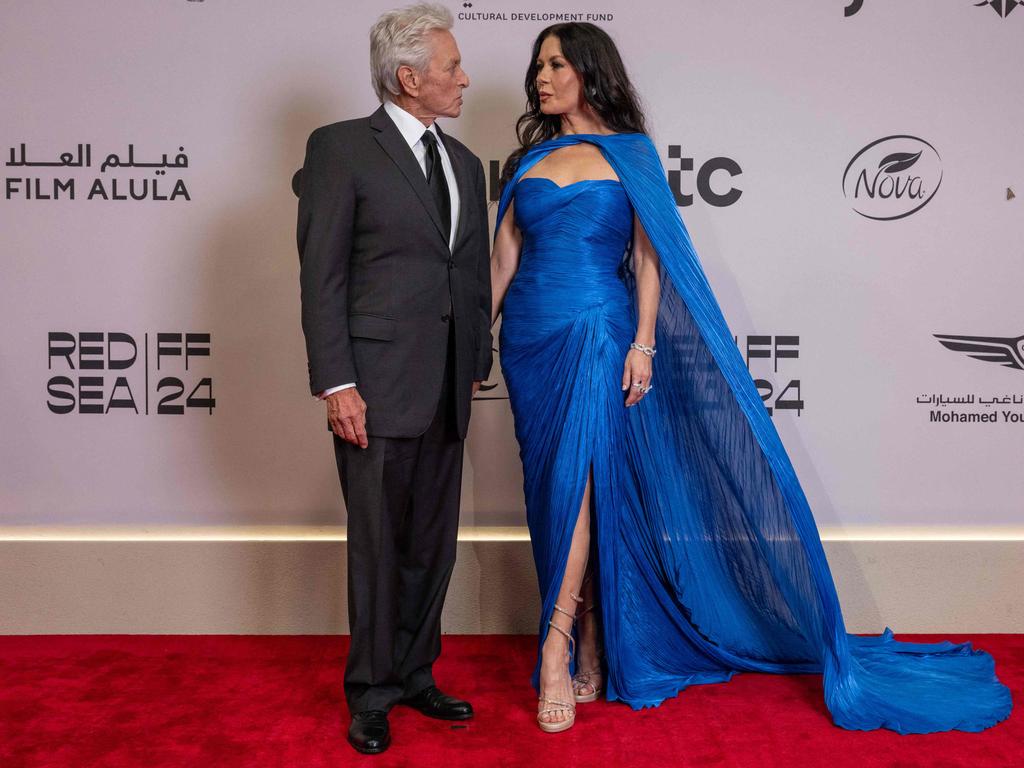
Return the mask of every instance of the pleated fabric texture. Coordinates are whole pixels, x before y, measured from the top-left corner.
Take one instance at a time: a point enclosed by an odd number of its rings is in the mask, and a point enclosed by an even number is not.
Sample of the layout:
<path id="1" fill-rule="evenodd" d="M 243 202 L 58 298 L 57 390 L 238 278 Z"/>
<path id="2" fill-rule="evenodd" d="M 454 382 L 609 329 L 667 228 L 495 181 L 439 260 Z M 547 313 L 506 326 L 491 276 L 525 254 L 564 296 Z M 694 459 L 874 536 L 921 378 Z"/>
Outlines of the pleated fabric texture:
<path id="1" fill-rule="evenodd" d="M 499 201 L 498 224 L 514 199 L 516 221 L 523 235 L 520 265 L 504 302 L 500 352 L 522 457 L 528 521 L 542 598 L 534 687 L 538 684 L 539 654 L 560 586 L 587 476 L 592 471 L 598 588 L 609 696 L 637 708 L 655 706 L 692 684 L 725 681 L 737 672 L 822 673 L 826 704 L 837 726 L 862 730 L 886 728 L 902 733 L 985 729 L 1008 717 L 1012 707 L 1010 691 L 996 679 L 993 657 L 969 644 L 896 642 L 890 629 L 870 638 L 848 634 L 815 522 L 791 463 L 723 317 L 672 196 L 658 153 L 646 134 L 570 135 L 536 145 L 525 155 Z M 662 272 L 653 390 L 636 407 L 625 409 L 621 382 L 623 364 L 636 327 L 635 285 L 630 263 L 634 212 L 658 254 Z M 552 150 L 586 141 L 598 146 L 620 179 L 583 181 L 562 188 L 546 178 L 519 178 Z"/>

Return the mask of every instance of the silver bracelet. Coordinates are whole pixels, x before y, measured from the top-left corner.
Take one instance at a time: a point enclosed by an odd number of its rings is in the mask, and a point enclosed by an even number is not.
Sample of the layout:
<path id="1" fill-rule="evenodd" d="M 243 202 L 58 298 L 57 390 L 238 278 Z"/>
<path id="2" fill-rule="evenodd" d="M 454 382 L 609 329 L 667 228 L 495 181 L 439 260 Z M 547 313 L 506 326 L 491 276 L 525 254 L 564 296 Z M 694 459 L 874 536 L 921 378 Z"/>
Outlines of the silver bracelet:
<path id="1" fill-rule="evenodd" d="M 652 358 L 656 355 L 656 348 L 635 342 L 630 344 L 630 349 L 636 350 L 641 352 L 645 355 Z"/>

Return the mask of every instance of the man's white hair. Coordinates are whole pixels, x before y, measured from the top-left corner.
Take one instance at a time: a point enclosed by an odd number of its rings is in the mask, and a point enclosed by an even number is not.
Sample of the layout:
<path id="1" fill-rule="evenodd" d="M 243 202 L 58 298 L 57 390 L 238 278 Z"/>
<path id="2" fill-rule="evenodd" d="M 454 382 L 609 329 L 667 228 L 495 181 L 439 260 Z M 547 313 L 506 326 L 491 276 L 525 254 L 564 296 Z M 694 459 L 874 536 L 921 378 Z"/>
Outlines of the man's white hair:
<path id="1" fill-rule="evenodd" d="M 433 3 L 420 3 L 387 12 L 378 19 L 370 31 L 371 80 L 376 95 L 382 102 L 401 93 L 397 75 L 398 68 L 405 65 L 422 72 L 427 69 L 433 52 L 430 40 L 431 33 L 437 30 L 450 30 L 454 23 L 452 13 L 444 6 Z"/>

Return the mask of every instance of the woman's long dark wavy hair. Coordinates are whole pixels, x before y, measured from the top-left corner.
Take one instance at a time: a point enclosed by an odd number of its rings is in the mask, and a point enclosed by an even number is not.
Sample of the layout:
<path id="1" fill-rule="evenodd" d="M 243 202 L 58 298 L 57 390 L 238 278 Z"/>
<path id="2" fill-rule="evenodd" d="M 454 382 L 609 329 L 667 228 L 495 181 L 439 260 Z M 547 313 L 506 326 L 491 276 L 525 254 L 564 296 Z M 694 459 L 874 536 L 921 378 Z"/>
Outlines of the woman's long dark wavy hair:
<path id="1" fill-rule="evenodd" d="M 513 177 L 523 155 L 534 145 L 557 135 L 561 128 L 561 116 L 542 114 L 536 82 L 536 64 L 543 41 L 552 35 L 559 39 L 563 56 L 581 76 L 583 95 L 589 105 L 608 128 L 617 133 L 646 132 L 646 123 L 639 98 L 629 79 L 617 47 L 609 35 L 595 24 L 580 22 L 570 22 L 551 25 L 542 30 L 534 42 L 530 64 L 525 79 L 527 110 L 517 119 L 516 129 L 520 147 L 510 155 L 503 168 L 500 180 L 502 187 Z"/>

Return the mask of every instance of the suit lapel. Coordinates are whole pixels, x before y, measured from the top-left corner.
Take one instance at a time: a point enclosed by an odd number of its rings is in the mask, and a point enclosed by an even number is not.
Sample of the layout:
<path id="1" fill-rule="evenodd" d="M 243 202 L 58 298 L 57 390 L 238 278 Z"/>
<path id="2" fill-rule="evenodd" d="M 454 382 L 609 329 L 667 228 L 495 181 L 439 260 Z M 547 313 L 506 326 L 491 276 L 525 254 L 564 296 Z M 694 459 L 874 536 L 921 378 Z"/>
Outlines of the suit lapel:
<path id="1" fill-rule="evenodd" d="M 457 154 L 449 137 L 437 125 L 437 130 L 444 144 L 446 151 L 451 162 L 459 194 L 459 214 L 458 223 L 452 247 L 453 253 L 461 238 L 467 230 L 471 208 L 470 191 L 472 187 L 469 176 L 470 169 L 466 167 L 467 163 Z"/>
<path id="2" fill-rule="evenodd" d="M 440 217 L 424 175 L 415 156 L 382 106 L 370 118 L 370 125 L 374 132 L 374 138 L 403 174 L 429 215 L 441 237 L 445 236 Z"/>

